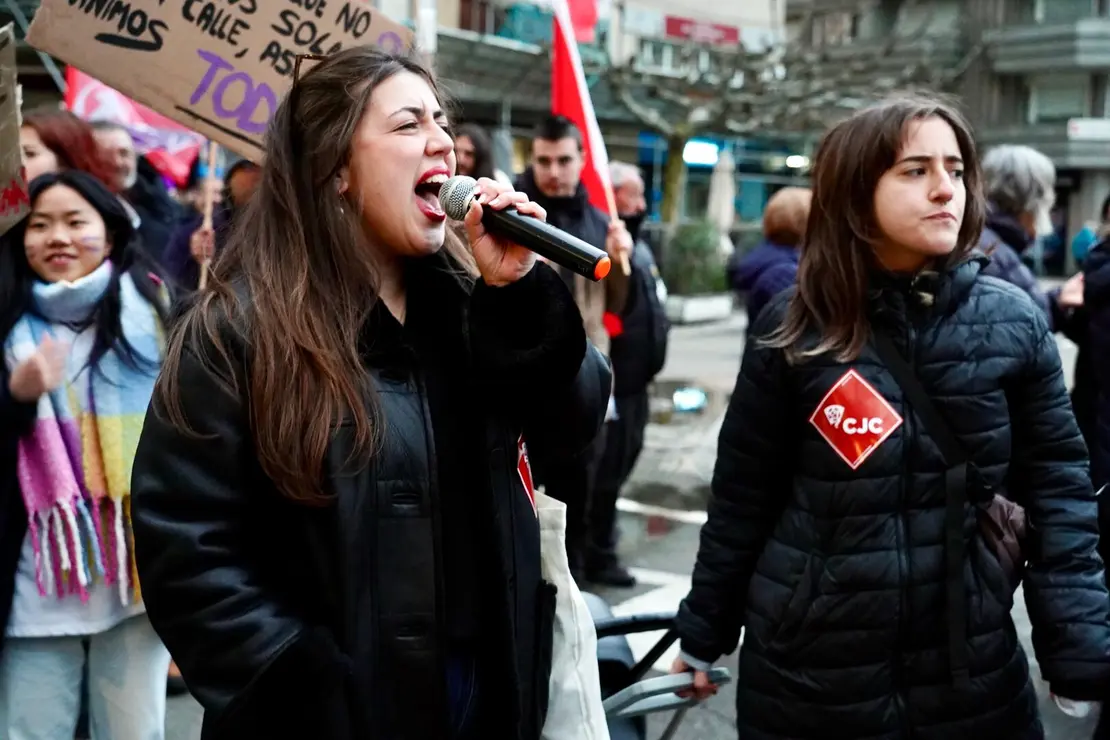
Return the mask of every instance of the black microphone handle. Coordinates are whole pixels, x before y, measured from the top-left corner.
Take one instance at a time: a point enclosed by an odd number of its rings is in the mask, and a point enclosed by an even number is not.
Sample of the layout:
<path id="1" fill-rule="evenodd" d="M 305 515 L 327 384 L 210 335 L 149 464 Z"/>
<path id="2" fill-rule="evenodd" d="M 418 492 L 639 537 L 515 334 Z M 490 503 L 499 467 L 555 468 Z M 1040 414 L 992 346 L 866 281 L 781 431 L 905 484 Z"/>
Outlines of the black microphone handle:
<path id="1" fill-rule="evenodd" d="M 607 253 L 539 219 L 521 214 L 513 206 L 500 210 L 484 207 L 482 221 L 487 231 L 528 249 L 533 252 L 594 282 L 600 281 L 608 273 L 609 259 Z M 599 268 L 599 264 L 605 262 L 604 266 Z"/>

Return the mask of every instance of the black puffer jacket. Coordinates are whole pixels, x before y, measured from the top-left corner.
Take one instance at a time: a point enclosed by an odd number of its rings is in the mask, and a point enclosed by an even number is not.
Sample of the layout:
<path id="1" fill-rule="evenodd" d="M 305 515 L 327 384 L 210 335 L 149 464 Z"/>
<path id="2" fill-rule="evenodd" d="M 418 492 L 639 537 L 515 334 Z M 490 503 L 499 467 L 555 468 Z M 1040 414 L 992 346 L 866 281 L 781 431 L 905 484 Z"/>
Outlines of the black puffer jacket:
<path id="1" fill-rule="evenodd" d="M 692 590 L 680 609 L 679 629 L 685 654 L 706 662 L 732 651 L 745 627 L 737 681 L 738 727 L 744 740 L 831 737 L 937 740 L 1042 738 L 1028 665 L 1011 620 L 1012 594 L 997 561 L 978 536 L 972 507 L 966 509 L 967 556 L 964 569 L 971 689 L 953 690 L 947 652 L 944 553 L 945 497 L 941 454 L 870 345 L 849 365 L 825 356 L 789 367 L 781 351 L 750 343 L 721 432 L 708 521 L 702 532 Z M 1110 621 L 1086 451 L 1069 406 L 1059 356 L 1045 318 L 1022 290 L 979 274 L 983 260 L 972 260 L 924 285 L 876 280 L 869 307 L 872 324 L 887 327 L 988 482 L 1025 506 L 1036 536 L 1025 545 L 1030 562 L 1023 584 L 1041 671 L 1058 695 L 1093 699 L 1110 672 Z M 857 378 L 826 400 L 850 369 L 876 390 L 891 408 L 859 406 L 867 391 Z M 773 300 L 757 322 L 755 335 L 765 335 L 781 321 L 788 296 Z M 835 420 L 842 432 L 843 458 L 819 432 Z M 883 424 L 860 422 L 857 417 L 883 418 Z M 836 400 L 842 410 L 823 413 Z"/>
<path id="2" fill-rule="evenodd" d="M 1090 318 L 1089 331 L 1097 396 L 1094 441 L 1091 452 L 1093 473 L 1096 486 L 1110 482 L 1110 240 L 1105 240 L 1090 250 L 1084 266 L 1085 282 L 1084 302 Z M 1103 507 L 1109 503 L 1104 501 Z"/>
<path id="3" fill-rule="evenodd" d="M 1053 328 L 1058 328 L 1063 319 L 1060 309 L 1055 300 L 1055 293 L 1050 295 L 1041 289 L 1033 272 L 1022 260 L 1021 255 L 1032 246 L 1033 240 L 1013 216 L 1001 212 L 991 205 L 985 228 L 979 239 L 978 249 L 989 256 L 989 263 L 984 267 L 983 274 L 1001 279 L 1018 287 L 1029 295 L 1036 304 L 1044 310 Z"/>

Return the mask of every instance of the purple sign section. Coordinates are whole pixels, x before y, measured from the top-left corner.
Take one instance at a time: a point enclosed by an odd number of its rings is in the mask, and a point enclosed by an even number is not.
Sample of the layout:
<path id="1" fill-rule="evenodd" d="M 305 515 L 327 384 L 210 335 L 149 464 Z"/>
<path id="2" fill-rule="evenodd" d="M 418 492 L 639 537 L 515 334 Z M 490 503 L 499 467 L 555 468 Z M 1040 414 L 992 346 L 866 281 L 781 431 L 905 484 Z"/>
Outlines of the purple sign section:
<path id="1" fill-rule="evenodd" d="M 259 136 L 264 133 L 271 117 L 277 109 L 280 97 L 266 82 L 255 80 L 247 69 L 238 68 L 235 63 L 216 52 L 199 48 L 196 53 L 206 65 L 204 74 L 190 96 L 188 105 L 195 107 L 207 101 L 217 117 L 215 121 L 204 118 L 194 112 L 189 114 L 227 131 L 226 126 L 233 126 L 235 131 L 248 137 Z M 393 31 L 385 31 L 378 36 L 375 46 L 390 53 L 400 53 L 406 48 L 405 42 L 399 34 Z M 362 16 L 369 19 L 369 12 Z"/>
<path id="2" fill-rule="evenodd" d="M 391 31 L 387 31 L 379 36 L 376 42 L 377 46 L 390 53 L 401 53 L 405 48 L 405 43 L 401 36 L 396 33 Z"/>
<path id="3" fill-rule="evenodd" d="M 190 24 L 207 35 L 209 39 L 196 47 L 198 82 L 190 94 L 187 105 L 175 106 L 179 112 L 257 149 L 270 119 L 276 111 L 299 54 L 327 56 L 353 45 L 370 44 L 390 53 L 403 53 L 409 45 L 410 33 L 378 12 L 363 0 L 271 0 L 265 4 L 254 0 L 239 0 L 238 13 L 251 18 L 250 23 L 236 24 L 228 10 L 216 11 L 210 8 L 210 0 L 186 0 L 190 5 Z"/>
<path id="4" fill-rule="evenodd" d="M 306 53 L 329 54 L 354 45 L 374 45 L 393 53 L 402 53 L 411 44 L 412 32 L 377 10 L 373 0 L 36 0 L 37 9 L 26 39 L 36 49 L 54 57 L 246 158 L 258 158 L 263 132 L 289 85 L 296 56 Z"/>
<path id="5" fill-rule="evenodd" d="M 197 54 L 209 65 L 203 77 L 189 98 L 189 105 L 195 106 L 207 99 L 221 123 L 232 122 L 238 130 L 248 135 L 260 135 L 264 133 L 269 120 L 278 107 L 278 96 L 268 84 L 253 79 L 249 72 L 236 68 L 234 64 L 214 52 L 198 49 Z"/>

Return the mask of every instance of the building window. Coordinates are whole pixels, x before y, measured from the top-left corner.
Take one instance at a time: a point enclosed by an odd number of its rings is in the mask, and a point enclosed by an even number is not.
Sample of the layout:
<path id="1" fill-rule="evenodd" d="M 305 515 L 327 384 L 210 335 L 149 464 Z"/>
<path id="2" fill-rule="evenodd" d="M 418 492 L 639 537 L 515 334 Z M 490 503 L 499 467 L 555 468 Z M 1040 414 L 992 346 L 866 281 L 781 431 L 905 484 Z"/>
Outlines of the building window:
<path id="1" fill-rule="evenodd" d="M 460 0 L 460 29 L 480 33 L 488 33 L 493 31 L 486 27 L 488 3 L 478 0 Z"/>
<path id="2" fill-rule="evenodd" d="M 697 67 L 698 71 L 704 74 L 710 71 L 710 70 L 714 65 L 711 56 L 707 50 L 702 49 L 698 51 L 697 58 Z"/>
<path id="3" fill-rule="evenodd" d="M 1086 117 L 1090 115 L 1091 105 L 1091 77 L 1087 74 L 1049 74 L 1030 77 L 1028 81 L 1029 102 L 1028 111 L 1030 123 L 1057 122 L 1076 117 Z"/>
<path id="4" fill-rule="evenodd" d="M 660 67 L 667 72 L 673 70 L 675 66 L 674 55 L 674 46 L 670 44 L 661 44 L 661 50 Z"/>
<path id="5" fill-rule="evenodd" d="M 814 46 L 831 46 L 847 44 L 856 39 L 859 34 L 859 18 L 858 14 L 843 12 L 833 12 L 814 18 L 811 41 Z"/>
<path id="6" fill-rule="evenodd" d="M 1046 24 L 1069 23 L 1082 19 L 1097 16 L 1097 0 L 1035 0 L 1035 22 Z"/>

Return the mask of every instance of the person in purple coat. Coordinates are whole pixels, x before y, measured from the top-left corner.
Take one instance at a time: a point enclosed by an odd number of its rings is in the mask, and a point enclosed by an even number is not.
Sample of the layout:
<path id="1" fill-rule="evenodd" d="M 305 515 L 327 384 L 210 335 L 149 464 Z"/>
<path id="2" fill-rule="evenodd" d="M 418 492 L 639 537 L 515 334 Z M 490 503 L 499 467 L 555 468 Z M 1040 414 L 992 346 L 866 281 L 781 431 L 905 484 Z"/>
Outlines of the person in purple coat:
<path id="1" fill-rule="evenodd" d="M 171 279 L 186 294 L 198 289 L 201 263 L 205 254 L 212 256 L 219 253 L 230 229 L 233 216 L 248 200 L 257 184 L 259 169 L 254 163 L 241 159 L 231 165 L 225 177 L 223 190 L 213 210 L 213 226 L 210 232 L 202 228 L 203 212 L 194 206 L 191 213 L 180 222 L 175 230 L 165 253 L 165 265 Z"/>
<path id="2" fill-rule="evenodd" d="M 812 193 L 808 188 L 786 187 L 774 193 L 767 203 L 763 218 L 763 240 L 755 249 L 739 258 L 729 268 L 729 281 L 734 290 L 747 294 L 747 311 L 749 324 L 753 323 L 761 310 L 775 295 L 793 285 L 797 268 L 799 247 L 805 234 Z"/>

